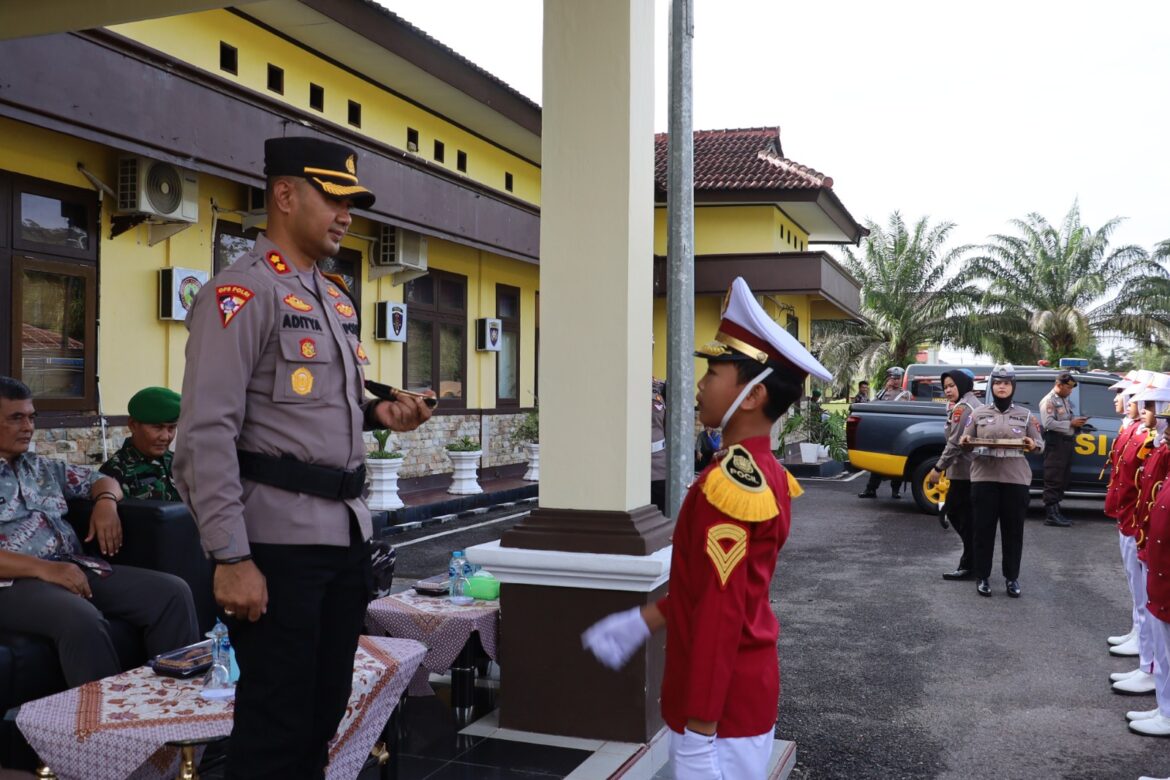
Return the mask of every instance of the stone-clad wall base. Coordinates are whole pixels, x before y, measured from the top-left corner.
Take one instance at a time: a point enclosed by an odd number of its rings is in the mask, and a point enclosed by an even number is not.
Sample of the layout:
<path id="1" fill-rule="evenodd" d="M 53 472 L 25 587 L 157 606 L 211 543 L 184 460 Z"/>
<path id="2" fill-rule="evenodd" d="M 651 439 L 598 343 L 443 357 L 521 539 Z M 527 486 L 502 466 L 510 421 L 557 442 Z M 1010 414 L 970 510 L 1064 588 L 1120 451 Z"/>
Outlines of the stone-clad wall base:
<path id="1" fill-rule="evenodd" d="M 33 445 L 36 453 L 45 456 L 58 458 L 75 465 L 100 466 L 108 456 L 112 456 L 120 447 L 129 434 L 129 430 L 124 426 L 107 426 L 106 433 L 107 457 L 103 455 L 101 427 L 94 426 L 83 428 L 53 428 L 39 429 L 34 433 Z"/>

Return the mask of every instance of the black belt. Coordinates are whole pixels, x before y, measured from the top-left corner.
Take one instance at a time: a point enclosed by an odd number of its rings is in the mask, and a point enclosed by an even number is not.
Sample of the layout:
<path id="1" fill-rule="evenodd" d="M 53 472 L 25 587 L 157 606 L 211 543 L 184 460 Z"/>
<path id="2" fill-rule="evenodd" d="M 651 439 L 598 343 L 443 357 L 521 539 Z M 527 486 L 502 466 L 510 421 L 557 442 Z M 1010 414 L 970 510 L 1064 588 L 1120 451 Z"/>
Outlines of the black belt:
<path id="1" fill-rule="evenodd" d="M 324 498 L 346 500 L 362 497 L 365 489 L 366 469 L 364 464 L 353 470 L 335 469 L 302 462 L 288 455 L 273 456 L 237 450 L 241 478 L 268 485 L 292 492 L 304 493 Z"/>

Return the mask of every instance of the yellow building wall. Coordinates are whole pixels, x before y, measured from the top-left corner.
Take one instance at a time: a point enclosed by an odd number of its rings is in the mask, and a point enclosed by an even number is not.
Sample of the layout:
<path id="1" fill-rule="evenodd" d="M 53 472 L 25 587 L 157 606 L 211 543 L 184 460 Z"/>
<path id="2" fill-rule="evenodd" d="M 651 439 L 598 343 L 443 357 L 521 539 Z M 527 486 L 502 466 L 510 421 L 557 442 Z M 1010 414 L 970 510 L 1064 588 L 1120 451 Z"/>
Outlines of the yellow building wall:
<path id="1" fill-rule="evenodd" d="M 210 11 L 112 26 L 108 29 L 210 73 L 307 112 L 321 115 L 326 121 L 405 151 L 408 127 L 419 131 L 419 158 L 503 192 L 506 172 L 513 174 L 512 196 L 538 205 L 540 198 L 540 168 L 447 122 L 432 113 L 331 64 L 300 47 L 226 10 Z M 237 48 L 237 76 L 220 69 L 220 41 Z M 284 91 L 282 95 L 267 89 L 269 63 L 284 69 Z M 309 83 L 324 87 L 324 112 L 309 107 Z M 348 123 L 348 103 L 351 99 L 361 105 L 361 128 L 355 128 Z M 435 139 L 445 143 L 444 163 L 435 162 L 433 152 Z M 457 153 L 460 149 L 467 152 L 467 174 L 457 172 Z"/>
<path id="2" fill-rule="evenodd" d="M 697 206 L 694 214 L 695 255 L 765 253 L 807 251 L 807 234 L 780 209 L 772 204 L 734 206 Z M 667 252 L 668 209 L 661 205 L 655 207 L 655 255 L 665 256 Z"/>
<path id="3" fill-rule="evenodd" d="M 214 234 L 211 201 L 225 211 L 244 208 L 245 186 L 220 178 L 199 174 L 199 222 L 152 247 L 148 245 L 149 229 L 144 223 L 110 239 L 112 203 L 106 196 L 100 214 L 98 366 L 103 412 L 108 415 L 124 415 L 129 398 L 143 386 L 158 385 L 181 390 L 187 332 L 184 323 L 158 319 L 158 269 L 170 267 L 192 268 L 212 274 Z M 430 266 L 468 276 L 468 310 L 467 408 L 495 408 L 495 353 L 474 351 L 474 319 L 495 315 L 495 285 L 500 282 L 521 288 L 521 406 L 531 406 L 535 377 L 535 309 L 539 267 L 433 238 L 428 243 Z M 0 117 L 0 169 L 86 189 L 92 188 L 76 167 L 78 162 L 108 185 L 116 182 L 118 151 Z M 362 339 L 371 360 L 366 376 L 395 386 L 401 385 L 404 345 L 374 340 L 375 301 L 402 301 L 403 286 L 393 284 L 388 276 L 371 282 L 368 277 L 370 242 L 350 234 L 342 245 L 362 253 Z M 353 234 L 371 235 L 376 231 L 369 221 L 358 217 L 350 228 Z M 221 212 L 220 221 L 239 223 L 240 216 Z"/>

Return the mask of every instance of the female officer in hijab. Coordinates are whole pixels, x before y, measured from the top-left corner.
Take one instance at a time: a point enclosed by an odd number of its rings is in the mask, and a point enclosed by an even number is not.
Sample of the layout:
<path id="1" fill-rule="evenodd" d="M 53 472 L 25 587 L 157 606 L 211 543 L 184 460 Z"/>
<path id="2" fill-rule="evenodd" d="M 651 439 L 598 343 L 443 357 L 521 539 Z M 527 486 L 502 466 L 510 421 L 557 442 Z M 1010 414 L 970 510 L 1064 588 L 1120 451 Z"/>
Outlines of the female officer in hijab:
<path id="1" fill-rule="evenodd" d="M 946 498 L 946 512 L 962 542 L 962 553 L 956 571 L 942 574 L 944 580 L 970 579 L 972 564 L 972 533 L 970 485 L 971 452 L 960 447 L 959 442 L 966 431 L 966 426 L 972 412 L 981 405 L 974 391 L 974 375 L 969 369 L 955 369 L 942 374 L 943 389 L 949 403 L 945 432 L 946 445 L 932 470 L 926 477 L 926 482 L 931 485 L 937 483 L 945 470 L 950 484 Z"/>
<path id="2" fill-rule="evenodd" d="M 960 445 L 974 451 L 971 472 L 971 491 L 973 514 L 973 553 L 977 592 L 982 596 L 991 596 L 990 577 L 997 525 L 1002 531 L 1002 568 L 1008 596 L 1018 598 L 1021 592 L 1018 580 L 1022 550 L 1024 517 L 1027 509 L 1032 471 L 1024 453 L 1043 450 L 1043 441 L 1038 421 L 1028 409 L 1013 403 L 1015 373 L 1013 365 L 1003 364 L 994 367 L 989 377 L 989 403 L 977 408 L 969 417 Z M 1002 446 L 974 446 L 972 440 L 1009 440 Z"/>

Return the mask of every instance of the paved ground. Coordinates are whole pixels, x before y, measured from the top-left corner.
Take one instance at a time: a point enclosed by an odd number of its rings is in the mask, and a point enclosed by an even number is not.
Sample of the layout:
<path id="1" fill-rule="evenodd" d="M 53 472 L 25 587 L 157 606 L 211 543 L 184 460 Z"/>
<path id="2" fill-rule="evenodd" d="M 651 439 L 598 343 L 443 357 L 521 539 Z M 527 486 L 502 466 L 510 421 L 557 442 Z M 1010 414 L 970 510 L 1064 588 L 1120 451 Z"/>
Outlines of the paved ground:
<path id="1" fill-rule="evenodd" d="M 777 734 L 799 744 L 794 778 L 1020 778 L 1135 779 L 1143 773 L 1170 774 L 1170 741 L 1132 735 L 1125 727 L 1124 711 L 1154 707 L 1153 696 L 1123 697 L 1110 693 L 1107 674 L 1132 668 L 1137 663 L 1108 656 L 1105 636 L 1128 629 L 1128 595 L 1121 571 L 1115 531 L 1092 502 L 1071 503 L 1072 529 L 1046 528 L 1035 511 L 1026 526 L 1021 600 L 1007 599 L 997 566 L 992 599 L 977 597 L 973 582 L 951 583 L 940 579 L 958 560 L 958 539 L 908 502 L 857 500 L 861 481 L 806 483 L 807 493 L 796 502 L 792 535 L 781 556 L 774 589 L 782 628 L 780 652 L 783 685 Z M 518 519 L 514 518 L 400 548 L 398 572 L 403 576 L 422 576 L 444 570 L 450 550 L 493 539 Z M 514 508 L 395 538 L 396 544 L 516 513 Z"/>

